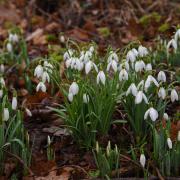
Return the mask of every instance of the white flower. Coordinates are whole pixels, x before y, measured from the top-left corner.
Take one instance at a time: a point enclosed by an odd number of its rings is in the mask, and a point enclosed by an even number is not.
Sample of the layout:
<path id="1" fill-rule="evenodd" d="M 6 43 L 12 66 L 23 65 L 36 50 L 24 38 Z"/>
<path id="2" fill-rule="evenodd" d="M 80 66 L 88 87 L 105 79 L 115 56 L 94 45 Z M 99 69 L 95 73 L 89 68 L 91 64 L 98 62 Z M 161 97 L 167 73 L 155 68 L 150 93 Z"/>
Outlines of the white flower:
<path id="1" fill-rule="evenodd" d="M 126 70 L 124 69 L 122 69 L 119 74 L 119 79 L 120 81 L 124 80 L 128 80 L 128 74 Z"/>
<path id="2" fill-rule="evenodd" d="M 148 115 L 150 117 L 152 121 L 156 121 L 158 117 L 158 113 L 157 110 L 152 107 L 150 108 L 145 112 L 144 119 L 147 119 Z"/>
<path id="3" fill-rule="evenodd" d="M 72 93 L 72 95 L 77 95 L 79 91 L 79 87 L 77 83 L 75 82 L 74 82 L 70 85 L 69 89 L 69 93 Z"/>
<path id="4" fill-rule="evenodd" d="M 4 73 L 5 69 L 4 64 L 1 64 L 0 67 L 0 73 Z"/>
<path id="5" fill-rule="evenodd" d="M 1 88 L 0 90 L 0 98 L 2 98 L 3 94 L 3 90 Z"/>
<path id="6" fill-rule="evenodd" d="M 96 64 L 91 61 L 88 61 L 85 65 L 85 73 L 88 74 L 91 70 L 94 66 L 95 71 L 98 72 L 98 68 L 97 68 Z"/>
<path id="7" fill-rule="evenodd" d="M 140 60 L 142 61 L 137 61 L 135 64 L 135 71 L 137 72 L 141 72 L 144 68 L 145 70 L 145 65 L 144 61 Z"/>
<path id="8" fill-rule="evenodd" d="M 162 71 L 161 70 L 158 74 L 158 78 L 157 76 L 158 81 L 166 82 L 166 76 L 164 72 Z"/>
<path id="9" fill-rule="evenodd" d="M 135 84 L 133 82 L 129 87 L 127 91 L 126 90 L 126 95 L 127 97 L 130 93 L 134 96 L 138 95 L 137 94 L 137 88 Z"/>
<path id="10" fill-rule="evenodd" d="M 53 67 L 54 66 L 47 61 L 44 61 L 44 64 L 43 64 L 46 71 L 51 72 L 52 72 Z"/>
<path id="11" fill-rule="evenodd" d="M 129 71 L 129 63 L 127 61 L 119 65 L 118 70 L 121 71 L 123 69 L 127 69 L 125 70 Z"/>
<path id="12" fill-rule="evenodd" d="M 107 71 L 111 70 L 109 69 L 112 68 L 114 72 L 117 72 L 117 62 L 114 60 L 113 60 L 110 62 L 109 63 L 107 66 Z"/>
<path id="13" fill-rule="evenodd" d="M 83 101 L 84 103 L 88 103 L 89 101 L 89 95 L 85 94 L 83 94 Z"/>
<path id="14" fill-rule="evenodd" d="M 94 51 L 94 46 L 90 46 L 89 51 L 93 53 Z"/>
<path id="15" fill-rule="evenodd" d="M 159 85 L 155 78 L 151 75 L 148 75 L 148 77 L 145 83 L 145 91 L 147 91 L 147 90 L 150 86 L 152 82 L 156 85 L 155 86 L 159 87 Z"/>
<path id="16" fill-rule="evenodd" d="M 4 108 L 3 113 L 3 119 L 4 121 L 8 121 L 9 119 L 9 112 L 8 108 Z"/>
<path id="17" fill-rule="evenodd" d="M 164 88 L 162 87 L 161 87 L 158 92 L 158 97 L 163 99 L 164 100 L 166 96 L 166 92 Z"/>
<path id="18" fill-rule="evenodd" d="M 140 104 L 142 101 L 143 99 L 147 105 L 148 103 L 148 102 L 147 98 L 143 92 L 141 91 L 139 91 L 136 96 L 135 99 L 135 104 Z"/>
<path id="19" fill-rule="evenodd" d="M 179 28 L 176 32 L 174 37 L 176 38 L 174 38 L 175 40 L 177 44 L 178 39 L 180 36 L 180 30 Z"/>
<path id="20" fill-rule="evenodd" d="M 86 51 L 84 55 L 84 62 L 86 63 L 91 60 L 92 56 L 93 55 L 91 51 Z"/>
<path id="21" fill-rule="evenodd" d="M 70 93 L 68 95 L 68 99 L 71 103 L 73 100 L 73 95 L 74 94 Z"/>
<path id="22" fill-rule="evenodd" d="M 9 34 L 9 39 L 8 37 L 9 41 L 10 42 L 17 43 L 19 40 L 19 38 L 17 34 Z"/>
<path id="23" fill-rule="evenodd" d="M 84 63 L 78 59 L 76 61 L 76 68 L 79 72 L 80 71 L 83 69 L 84 65 Z"/>
<path id="24" fill-rule="evenodd" d="M 31 111 L 27 108 L 25 110 L 27 115 L 30 117 L 32 117 L 32 115 Z"/>
<path id="25" fill-rule="evenodd" d="M 180 131 L 178 131 L 178 134 L 177 139 L 180 143 Z"/>
<path id="26" fill-rule="evenodd" d="M 138 52 L 134 47 L 131 51 L 135 54 L 136 58 L 137 57 L 139 53 Z"/>
<path id="27" fill-rule="evenodd" d="M 171 92 L 171 102 L 178 101 L 178 95 L 175 89 L 172 89 Z"/>
<path id="28" fill-rule="evenodd" d="M 35 76 L 38 78 L 42 77 L 43 73 L 43 67 L 40 65 L 36 66 L 34 73 L 34 77 Z"/>
<path id="29" fill-rule="evenodd" d="M 0 77 L 0 82 L 2 86 L 5 86 L 5 82 L 3 77 Z"/>
<path id="30" fill-rule="evenodd" d="M 50 81 L 50 78 L 48 73 L 45 71 L 44 71 L 42 75 L 42 83 L 43 81 L 45 84 L 46 80 L 49 84 Z"/>
<path id="31" fill-rule="evenodd" d="M 148 63 L 145 68 L 146 71 L 151 71 L 152 70 L 152 66 L 151 63 Z"/>
<path id="32" fill-rule="evenodd" d="M 136 54 L 132 51 L 134 50 L 129 50 L 131 51 L 128 51 L 126 58 L 126 60 L 132 62 L 130 63 L 134 63 L 136 59 Z"/>
<path id="33" fill-rule="evenodd" d="M 72 58 L 70 58 L 66 60 L 65 64 L 68 69 L 71 65 L 72 59 Z"/>
<path id="34" fill-rule="evenodd" d="M 61 43 L 64 43 L 65 42 L 65 38 L 62 34 L 60 37 L 61 38 L 59 38 Z"/>
<path id="35" fill-rule="evenodd" d="M 167 113 L 164 113 L 163 116 L 164 119 L 167 120 L 169 119 L 169 117 Z"/>
<path id="36" fill-rule="evenodd" d="M 46 87 L 44 83 L 43 82 L 39 82 L 36 88 L 37 93 L 40 89 L 42 92 L 46 92 Z"/>
<path id="37" fill-rule="evenodd" d="M 172 39 L 168 42 L 167 47 L 167 53 L 168 55 L 168 51 L 171 46 L 173 47 L 175 52 L 176 52 L 177 48 L 177 44 L 175 40 L 173 39 Z"/>
<path id="38" fill-rule="evenodd" d="M 12 52 L 13 48 L 11 43 L 7 43 L 6 47 L 8 52 Z"/>
<path id="39" fill-rule="evenodd" d="M 109 63 L 113 60 L 115 60 L 117 63 L 119 60 L 119 59 L 116 53 L 114 52 L 110 52 L 110 54 L 108 58 L 108 63 Z"/>
<path id="40" fill-rule="evenodd" d="M 106 78 L 104 72 L 102 71 L 100 71 L 97 76 L 97 83 L 98 85 L 100 81 L 104 86 L 105 84 Z"/>
<path id="41" fill-rule="evenodd" d="M 16 96 L 12 98 L 12 109 L 15 110 L 16 110 L 17 106 L 17 97 Z"/>
<path id="42" fill-rule="evenodd" d="M 172 142 L 170 138 L 167 138 L 167 144 L 170 150 L 171 148 L 172 150 Z"/>
<path id="43" fill-rule="evenodd" d="M 71 58 L 73 54 L 73 50 L 69 49 L 68 51 L 64 53 L 63 59 L 66 61 L 67 59 Z"/>
<path id="44" fill-rule="evenodd" d="M 47 143 L 49 147 L 51 144 L 51 139 L 49 135 L 47 137 Z"/>
<path id="45" fill-rule="evenodd" d="M 140 157 L 140 163 L 143 168 L 145 167 L 146 159 L 146 158 L 144 154 L 141 154 Z"/>
<path id="46" fill-rule="evenodd" d="M 143 57 L 147 55 L 148 53 L 148 52 L 147 48 L 142 46 L 141 44 L 138 48 L 138 53 L 140 57 Z"/>

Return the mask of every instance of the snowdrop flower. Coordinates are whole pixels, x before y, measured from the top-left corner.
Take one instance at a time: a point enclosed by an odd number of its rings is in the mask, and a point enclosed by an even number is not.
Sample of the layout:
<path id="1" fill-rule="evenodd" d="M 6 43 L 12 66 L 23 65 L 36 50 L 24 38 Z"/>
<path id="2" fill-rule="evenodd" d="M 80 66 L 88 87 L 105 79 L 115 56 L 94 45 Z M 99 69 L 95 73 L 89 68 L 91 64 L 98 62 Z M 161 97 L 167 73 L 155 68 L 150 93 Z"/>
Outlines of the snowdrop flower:
<path id="1" fill-rule="evenodd" d="M 47 143 L 49 147 L 51 144 L 51 139 L 49 135 L 47 137 Z"/>
<path id="2" fill-rule="evenodd" d="M 140 163 L 143 168 L 145 167 L 146 159 L 146 158 L 144 154 L 141 154 L 140 157 Z"/>
<path id="3" fill-rule="evenodd" d="M 36 66 L 34 73 L 34 77 L 35 76 L 38 78 L 42 77 L 43 73 L 43 67 L 40 65 Z"/>
<path id="4" fill-rule="evenodd" d="M 156 121 L 158 117 L 158 113 L 157 110 L 152 107 L 150 108 L 145 112 L 144 119 L 147 119 L 148 115 L 150 117 L 152 121 Z"/>
<path id="5" fill-rule="evenodd" d="M 46 92 L 46 87 L 44 83 L 43 82 L 39 82 L 36 88 L 36 90 L 37 92 L 41 90 L 42 92 Z"/>
<path id="6" fill-rule="evenodd" d="M 4 64 L 1 64 L 0 67 L 0 73 L 4 73 L 5 69 Z"/>
<path id="7" fill-rule="evenodd" d="M 5 86 L 5 82 L 3 77 L 0 77 L 0 82 L 2 86 Z"/>
<path id="8" fill-rule="evenodd" d="M 180 36 L 180 29 L 178 29 L 175 34 L 175 38 L 174 38 L 177 44 L 178 39 Z"/>
<path id="9" fill-rule="evenodd" d="M 61 43 L 64 43 L 65 42 L 65 38 L 62 34 L 59 39 Z"/>
<path id="10" fill-rule="evenodd" d="M 32 117 L 32 115 L 31 111 L 27 108 L 25 110 L 27 115 L 30 117 Z"/>
<path id="11" fill-rule="evenodd" d="M 52 69 L 53 69 L 53 68 L 52 64 L 47 61 L 44 61 L 43 65 L 45 66 L 43 67 L 50 69 L 48 68 Z"/>
<path id="12" fill-rule="evenodd" d="M 88 74 L 91 70 L 93 67 L 97 73 L 98 72 L 98 68 L 97 68 L 96 64 L 91 61 L 88 61 L 85 65 L 85 73 Z"/>
<path id="13" fill-rule="evenodd" d="M 104 72 L 102 71 L 100 71 L 97 76 L 97 83 L 98 85 L 100 81 L 104 86 L 105 84 L 106 78 Z"/>
<path id="14" fill-rule="evenodd" d="M 79 87 L 77 83 L 75 82 L 74 82 L 70 85 L 69 89 L 69 93 L 72 93 L 72 95 L 77 95 L 79 91 Z"/>
<path id="15" fill-rule="evenodd" d="M 172 150 L 172 142 L 170 138 L 167 138 L 167 144 L 170 150 L 171 148 Z"/>
<path id="16" fill-rule="evenodd" d="M 74 94 L 70 93 L 68 95 L 68 99 L 71 103 L 73 100 L 73 95 Z"/>
<path id="17" fill-rule="evenodd" d="M 84 55 L 84 62 L 86 63 L 91 60 L 92 56 L 92 52 L 90 51 L 86 51 Z"/>
<path id="18" fill-rule="evenodd" d="M 17 43 L 19 40 L 19 38 L 17 34 L 9 34 L 9 39 L 8 37 L 9 41 L 10 42 Z"/>
<path id="19" fill-rule="evenodd" d="M 17 97 L 15 95 L 12 99 L 12 109 L 15 110 L 17 109 Z"/>
<path id="20" fill-rule="evenodd" d="M 3 113 L 3 119 L 4 121 L 8 121 L 9 119 L 9 112 L 8 108 L 4 108 Z"/>
<path id="21" fill-rule="evenodd" d="M 148 53 L 148 52 L 147 48 L 142 46 L 141 44 L 138 48 L 138 53 L 140 57 L 143 57 L 147 55 Z"/>
<path id="22" fill-rule="evenodd" d="M 73 54 L 73 50 L 69 49 L 69 50 L 65 52 L 63 57 L 64 61 L 65 61 L 70 58 L 71 58 Z"/>
<path id="23" fill-rule="evenodd" d="M 147 98 L 143 92 L 144 91 L 139 91 L 136 95 L 135 100 L 135 104 L 140 104 L 142 101 L 143 99 L 145 103 L 148 104 L 148 102 Z"/>
<path id="24" fill-rule="evenodd" d="M 178 131 L 178 134 L 177 139 L 180 143 L 180 131 Z"/>
<path id="25" fill-rule="evenodd" d="M 109 63 L 107 66 L 107 71 L 111 70 L 109 69 L 112 68 L 114 72 L 117 72 L 117 62 L 114 60 L 113 60 L 110 62 Z"/>
<path id="26" fill-rule="evenodd" d="M 66 60 L 65 64 L 68 69 L 71 65 L 72 59 L 72 58 L 70 58 Z"/>
<path id="27" fill-rule="evenodd" d="M 178 101 L 178 95 L 175 89 L 172 89 L 171 92 L 171 102 Z"/>
<path id="28" fill-rule="evenodd" d="M 152 82 L 156 85 L 155 86 L 159 87 L 159 85 L 155 78 L 151 75 L 148 75 L 148 77 L 146 81 L 145 82 L 145 91 L 147 91 L 147 90 L 150 86 Z"/>
<path id="29" fill-rule="evenodd" d="M 140 60 L 142 61 L 137 61 L 135 64 L 135 71 L 137 72 L 141 72 L 144 68 L 145 70 L 145 65 L 144 61 Z"/>
<path id="30" fill-rule="evenodd" d="M 79 72 L 80 71 L 83 69 L 84 65 L 83 61 L 82 63 L 79 59 L 77 59 L 76 64 L 76 68 Z"/>
<path id="31" fill-rule="evenodd" d="M 142 80 L 138 83 L 137 88 L 139 91 L 140 89 L 143 90 L 144 84 L 144 80 Z"/>
<path id="32" fill-rule="evenodd" d="M 166 96 L 166 92 L 164 88 L 162 87 L 161 87 L 158 92 L 158 97 L 163 99 L 164 100 Z"/>
<path id="33" fill-rule="evenodd" d="M 3 96 L 3 91 L 4 90 L 0 89 L 0 98 L 4 97 Z"/>
<path id="34" fill-rule="evenodd" d="M 7 43 L 6 47 L 8 52 L 12 52 L 13 48 L 11 43 Z"/>
<path id="35" fill-rule="evenodd" d="M 169 117 L 167 113 L 165 113 L 164 112 L 163 117 L 165 120 L 169 120 Z"/>
<path id="36" fill-rule="evenodd" d="M 134 96 L 138 95 L 137 94 L 137 88 L 135 84 L 133 82 L 129 87 L 127 91 L 126 92 L 126 96 L 129 96 L 127 95 L 132 94 Z"/>
<path id="37" fill-rule="evenodd" d="M 119 74 L 119 79 L 120 81 L 124 80 L 128 80 L 128 74 L 126 70 L 124 69 L 122 69 Z"/>
<path id="38" fill-rule="evenodd" d="M 132 62 L 130 63 L 134 63 L 136 59 L 136 54 L 132 51 L 134 50 L 129 50 L 131 51 L 128 51 L 126 58 L 126 60 Z"/>
<path id="39" fill-rule="evenodd" d="M 49 84 L 50 81 L 50 78 L 48 73 L 45 71 L 44 71 L 42 75 L 42 83 L 43 81 L 45 84 L 46 80 Z"/>
<path id="40" fill-rule="evenodd" d="M 152 70 L 152 66 L 151 63 L 148 63 L 145 68 L 146 71 L 151 71 Z"/>
<path id="41" fill-rule="evenodd" d="M 89 51 L 93 53 L 95 49 L 94 50 L 94 46 L 90 46 Z"/>
<path id="42" fill-rule="evenodd" d="M 175 40 L 173 39 L 172 39 L 168 42 L 167 47 L 167 54 L 169 54 L 169 51 L 168 51 L 171 46 L 174 48 L 174 52 L 176 52 L 177 48 L 177 44 Z"/>
<path id="43" fill-rule="evenodd" d="M 164 72 L 162 71 L 161 70 L 158 74 L 158 78 L 157 76 L 158 81 L 166 82 L 166 76 Z"/>
<path id="44" fill-rule="evenodd" d="M 135 54 L 136 58 L 137 57 L 139 53 L 138 52 L 134 47 L 131 51 Z"/>
<path id="45" fill-rule="evenodd" d="M 119 60 L 118 55 L 114 52 L 110 52 L 110 54 L 108 58 L 108 63 L 109 63 L 113 60 L 115 60 L 117 63 Z"/>
<path id="46" fill-rule="evenodd" d="M 84 103 L 88 103 L 89 101 L 89 95 L 85 94 L 83 94 L 83 101 Z"/>

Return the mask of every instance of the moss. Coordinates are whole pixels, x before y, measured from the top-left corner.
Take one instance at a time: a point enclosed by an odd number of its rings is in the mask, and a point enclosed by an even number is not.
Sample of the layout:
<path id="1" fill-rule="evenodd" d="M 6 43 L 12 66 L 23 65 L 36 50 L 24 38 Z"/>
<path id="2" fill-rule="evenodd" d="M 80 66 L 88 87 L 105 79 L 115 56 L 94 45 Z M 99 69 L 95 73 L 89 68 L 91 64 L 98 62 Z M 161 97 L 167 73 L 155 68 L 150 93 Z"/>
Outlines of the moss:
<path id="1" fill-rule="evenodd" d="M 159 32 L 165 32 L 170 29 L 170 25 L 167 23 L 165 23 L 161 25 L 158 29 Z"/>
<path id="2" fill-rule="evenodd" d="M 46 39 L 48 42 L 52 41 L 56 41 L 57 39 L 57 37 L 53 34 L 48 34 L 47 36 L 46 34 Z"/>
<path id="3" fill-rule="evenodd" d="M 108 27 L 100 27 L 102 28 L 98 28 L 98 31 L 100 35 L 104 37 L 108 37 L 110 35 L 110 31 Z"/>

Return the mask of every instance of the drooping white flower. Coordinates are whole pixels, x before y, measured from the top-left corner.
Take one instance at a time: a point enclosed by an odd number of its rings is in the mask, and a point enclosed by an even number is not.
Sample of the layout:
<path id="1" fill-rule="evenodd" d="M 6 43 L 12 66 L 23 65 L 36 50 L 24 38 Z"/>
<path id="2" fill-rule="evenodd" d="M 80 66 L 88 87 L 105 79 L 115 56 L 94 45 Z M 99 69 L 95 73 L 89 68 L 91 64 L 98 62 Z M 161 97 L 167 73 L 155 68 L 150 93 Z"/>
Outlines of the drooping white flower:
<path id="1" fill-rule="evenodd" d="M 164 88 L 162 87 L 161 87 L 158 92 L 158 97 L 163 99 L 164 100 L 166 96 L 166 92 Z"/>
<path id="2" fill-rule="evenodd" d="M 119 74 L 119 80 L 121 81 L 126 80 L 124 81 L 128 80 L 128 74 L 126 70 L 124 69 L 122 69 Z"/>
<path id="3" fill-rule="evenodd" d="M 105 85 L 106 77 L 103 71 L 99 71 L 98 75 L 97 76 L 97 83 L 98 85 L 100 81 L 103 85 Z"/>
<path id="4" fill-rule="evenodd" d="M 15 110 L 17 109 L 17 97 L 16 96 L 12 98 L 12 109 Z"/>
<path id="5" fill-rule="evenodd" d="M 69 89 L 69 93 L 72 93 L 73 95 L 77 95 L 79 91 L 79 87 L 77 83 L 75 82 L 74 82 L 70 85 Z"/>
<path id="6" fill-rule="evenodd" d="M 85 65 L 85 73 L 88 74 L 91 70 L 93 67 L 97 73 L 98 72 L 98 68 L 97 68 L 96 64 L 91 61 L 88 61 Z"/>
<path id="7" fill-rule="evenodd" d="M 135 71 L 137 72 L 141 72 L 144 68 L 145 70 L 145 65 L 144 61 L 140 60 L 141 61 L 137 61 L 135 64 Z"/>
<path id="8" fill-rule="evenodd" d="M 131 50 L 129 51 L 128 52 L 126 56 L 126 60 L 129 62 L 130 61 L 132 63 L 134 63 L 136 59 L 136 54 Z"/>
<path id="9" fill-rule="evenodd" d="M 170 138 L 167 138 L 167 144 L 169 149 L 172 149 L 172 142 Z"/>
<path id="10" fill-rule="evenodd" d="M 148 101 L 146 95 L 142 92 L 144 91 L 139 91 L 136 95 L 135 100 L 135 104 L 140 104 L 142 101 L 143 99 L 145 103 L 148 104 Z"/>
<path id="11" fill-rule="evenodd" d="M 93 53 L 95 49 L 94 46 L 90 46 L 89 51 Z"/>
<path id="12" fill-rule="evenodd" d="M 13 50 L 12 44 L 11 43 L 7 43 L 6 47 L 8 52 L 12 52 Z"/>
<path id="13" fill-rule="evenodd" d="M 134 47 L 131 51 L 135 54 L 136 58 L 137 57 L 139 53 L 138 52 Z"/>
<path id="14" fill-rule="evenodd" d="M 158 78 L 157 76 L 158 81 L 166 82 L 166 76 L 164 72 L 162 71 L 161 70 L 158 74 Z"/>
<path id="15" fill-rule="evenodd" d="M 107 71 L 111 70 L 109 69 L 112 68 L 114 72 L 117 72 L 117 62 L 114 60 L 112 60 L 112 61 L 108 63 L 107 67 Z"/>
<path id="16" fill-rule="evenodd" d="M 9 42 L 16 43 L 19 41 L 19 38 L 17 34 L 9 34 L 9 39 L 8 37 Z"/>
<path id="17" fill-rule="evenodd" d="M 146 81 L 145 82 L 145 88 L 144 86 L 145 90 L 146 92 L 150 86 L 152 82 L 156 85 L 155 86 L 159 87 L 159 85 L 157 81 L 152 75 L 148 75 L 148 77 Z"/>
<path id="18" fill-rule="evenodd" d="M 152 66 L 151 63 L 148 63 L 145 68 L 146 71 L 151 71 L 152 70 Z"/>
<path id="19" fill-rule="evenodd" d="M 0 89 L 0 98 L 4 97 L 3 96 L 3 91 L 4 90 Z"/>
<path id="20" fill-rule="evenodd" d="M 1 64 L 0 67 L 0 73 L 4 73 L 5 69 L 4 64 Z"/>
<path id="21" fill-rule="evenodd" d="M 85 94 L 83 94 L 83 102 L 87 104 L 89 101 L 89 95 Z"/>
<path id="22" fill-rule="evenodd" d="M 180 131 L 178 131 L 178 134 L 177 139 L 180 143 Z"/>
<path id="23" fill-rule="evenodd" d="M 69 68 L 71 66 L 72 58 L 70 58 L 66 60 L 65 63 L 66 67 Z"/>
<path id="24" fill-rule="evenodd" d="M 165 120 L 169 120 L 169 117 L 167 113 L 165 113 L 164 112 L 163 117 Z"/>
<path id="25" fill-rule="evenodd" d="M 152 121 L 156 121 L 158 117 L 158 113 L 157 110 L 152 107 L 150 108 L 145 112 L 144 119 L 147 119 L 149 115 L 149 117 L 150 117 Z"/>
<path id="26" fill-rule="evenodd" d="M 71 58 L 73 54 L 73 50 L 71 49 L 69 49 L 69 50 L 65 52 L 63 57 L 64 61 L 65 61 L 70 58 Z"/>
<path id="27" fill-rule="evenodd" d="M 48 83 L 50 82 L 50 78 L 48 73 L 45 71 L 44 71 L 42 75 L 42 80 L 45 84 L 46 80 Z"/>
<path id="28" fill-rule="evenodd" d="M 3 113 L 3 119 L 4 121 L 8 121 L 9 119 L 9 112 L 8 108 L 4 108 Z"/>
<path id="29" fill-rule="evenodd" d="M 146 158 L 144 154 L 141 154 L 140 157 L 140 163 L 143 168 L 145 167 L 146 159 Z"/>
<path id="30" fill-rule="evenodd" d="M 180 36 L 180 29 L 178 29 L 175 34 L 174 38 L 176 42 L 177 43 Z"/>
<path id="31" fill-rule="evenodd" d="M 36 90 L 37 92 L 41 90 L 42 92 L 46 92 L 46 87 L 44 83 L 43 82 L 39 82 L 36 88 Z"/>
<path id="32" fill-rule="evenodd" d="M 34 71 L 34 76 L 36 76 L 38 78 L 42 77 L 43 73 L 43 67 L 40 65 L 36 66 L 36 67 Z"/>
<path id="33" fill-rule="evenodd" d="M 2 86 L 5 86 L 5 81 L 3 77 L 0 77 L 0 82 Z"/>
<path id="34" fill-rule="evenodd" d="M 92 56 L 93 55 L 91 51 L 86 51 L 84 55 L 84 63 L 86 63 L 91 60 Z"/>
<path id="35" fill-rule="evenodd" d="M 178 101 L 179 98 L 178 97 L 177 91 L 174 89 L 172 89 L 171 92 L 171 102 Z"/>
<path id="36" fill-rule="evenodd" d="M 148 55 L 148 51 L 147 48 L 141 45 L 138 47 L 138 53 L 140 57 L 144 57 L 144 56 Z"/>
<path id="37" fill-rule="evenodd" d="M 73 95 L 74 94 L 70 93 L 68 95 L 68 99 L 71 103 L 73 100 Z"/>
<path id="38" fill-rule="evenodd" d="M 126 92 L 126 96 L 129 96 L 127 95 L 132 94 L 134 96 L 138 95 L 137 94 L 137 88 L 135 84 L 133 82 L 129 87 L 127 91 Z"/>
<path id="39" fill-rule="evenodd" d="M 53 70 L 51 69 L 53 69 L 53 65 L 47 61 L 44 61 L 43 66 L 44 64 L 45 70 L 49 69 Z M 46 68 L 47 68 L 48 69 L 46 69 Z"/>
<path id="40" fill-rule="evenodd" d="M 117 63 L 119 60 L 118 55 L 114 52 L 110 52 L 110 54 L 108 58 L 108 63 L 112 61 L 113 60 L 115 60 Z"/>
<path id="41" fill-rule="evenodd" d="M 50 146 L 51 144 L 51 139 L 49 135 L 47 137 L 47 145 Z"/>
<path id="42" fill-rule="evenodd" d="M 32 115 L 31 111 L 27 108 L 25 110 L 27 115 L 30 117 L 32 117 Z"/>
<path id="43" fill-rule="evenodd" d="M 172 46 L 174 48 L 174 52 L 176 52 L 177 48 L 177 44 L 175 40 L 173 39 L 172 39 L 168 42 L 167 47 L 167 54 L 168 52 L 170 47 Z"/>

